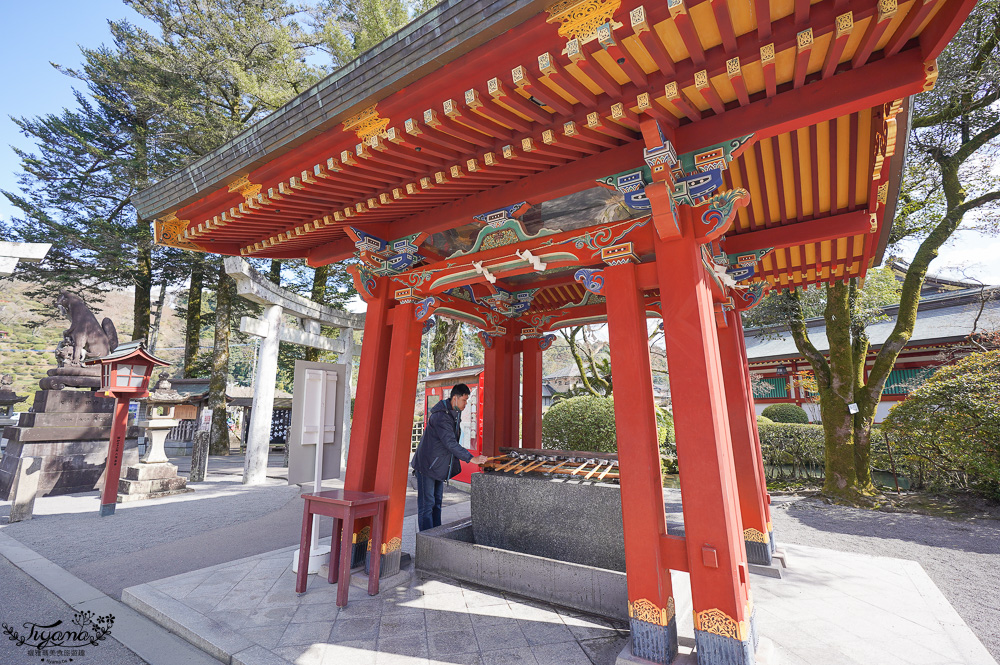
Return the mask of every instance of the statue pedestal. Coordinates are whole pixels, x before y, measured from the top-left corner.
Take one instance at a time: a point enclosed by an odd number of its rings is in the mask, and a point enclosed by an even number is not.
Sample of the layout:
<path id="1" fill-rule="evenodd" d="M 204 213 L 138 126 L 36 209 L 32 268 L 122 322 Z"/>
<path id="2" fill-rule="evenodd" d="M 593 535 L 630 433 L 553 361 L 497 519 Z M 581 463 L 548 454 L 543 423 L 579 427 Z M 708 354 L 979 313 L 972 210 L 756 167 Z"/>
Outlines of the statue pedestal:
<path id="1" fill-rule="evenodd" d="M 36 496 L 40 497 L 92 491 L 102 486 L 108 452 L 114 400 L 90 391 L 78 390 L 43 390 L 36 392 L 32 412 L 21 413 L 17 426 L 7 426 L 2 435 L 9 441 L 0 463 L 0 500 L 16 501 L 10 490 L 14 487 L 21 458 L 28 457 L 38 460 Z M 123 465 L 136 464 L 139 459 L 137 445 L 138 428 L 129 427 L 126 436 Z"/>
<path id="2" fill-rule="evenodd" d="M 148 452 L 139 464 L 128 466 L 119 482 L 117 502 L 121 503 L 173 495 L 194 491 L 186 487 L 187 479 L 177 475 L 177 466 L 169 462 L 164 452 L 164 442 L 169 431 L 179 423 L 173 417 L 173 406 L 164 418 L 151 415 L 149 420 L 138 422 L 139 426 L 145 428 L 150 443 Z"/>

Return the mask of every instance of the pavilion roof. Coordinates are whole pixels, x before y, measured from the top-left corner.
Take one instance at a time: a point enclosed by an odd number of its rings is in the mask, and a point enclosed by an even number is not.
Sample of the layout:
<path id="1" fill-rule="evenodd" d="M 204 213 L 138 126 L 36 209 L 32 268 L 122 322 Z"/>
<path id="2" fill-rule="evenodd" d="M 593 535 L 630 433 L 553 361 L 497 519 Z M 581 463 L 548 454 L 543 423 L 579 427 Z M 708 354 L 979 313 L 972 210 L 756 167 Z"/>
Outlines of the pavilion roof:
<path id="1" fill-rule="evenodd" d="M 533 206 L 594 189 L 596 179 L 643 165 L 643 142 L 637 122 L 648 115 L 671 131 L 678 154 L 752 134 L 752 139 L 724 173 L 726 186 L 747 188 L 751 197 L 721 247 L 732 255 L 773 247 L 757 264 L 757 278 L 779 288 L 863 275 L 884 249 L 901 172 L 908 97 L 934 83 L 935 59 L 974 5 L 973 0 L 820 0 L 754 0 L 745 4 L 720 0 L 671 0 L 665 3 L 613 0 L 491 3 L 484 0 L 447 0 L 218 150 L 135 197 L 140 215 L 156 218 L 157 242 L 196 250 L 272 258 L 305 257 L 312 266 L 342 260 L 357 251 L 348 226 L 388 240 L 426 232 L 430 237 L 421 251 L 431 262 L 450 255 L 433 238 L 473 223 L 473 217 L 523 200 Z M 554 284 L 536 305 L 579 297 Z M 595 29 L 609 20 L 614 28 L 598 37 Z"/>
<path id="2" fill-rule="evenodd" d="M 1000 287 L 977 287 L 925 296 L 920 302 L 912 335 L 906 347 L 964 342 L 972 333 L 1000 329 Z M 748 360 L 753 363 L 802 357 L 787 327 L 774 327 L 745 330 Z M 892 332 L 899 305 L 882 308 L 890 318 L 870 325 L 867 329 L 872 351 L 879 349 Z M 821 317 L 808 320 L 806 324 L 810 340 L 822 352 L 829 351 L 829 341 L 826 334 L 825 320 Z"/>

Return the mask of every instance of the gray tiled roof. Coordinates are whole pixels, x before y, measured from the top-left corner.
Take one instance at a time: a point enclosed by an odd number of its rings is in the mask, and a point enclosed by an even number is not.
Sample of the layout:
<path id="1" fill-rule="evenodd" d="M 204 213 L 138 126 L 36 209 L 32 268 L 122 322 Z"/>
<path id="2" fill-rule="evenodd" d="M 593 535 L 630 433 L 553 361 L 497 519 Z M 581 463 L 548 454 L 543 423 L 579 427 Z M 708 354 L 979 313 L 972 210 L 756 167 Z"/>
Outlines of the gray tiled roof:
<path id="1" fill-rule="evenodd" d="M 981 301 L 980 289 L 976 288 L 926 297 L 921 301 L 913 334 L 907 346 L 917 346 L 937 343 L 961 341 L 973 332 L 1000 328 L 1000 287 L 990 287 L 984 292 L 988 298 L 984 305 Z M 766 338 L 760 334 L 763 328 L 745 330 L 748 359 L 752 362 L 797 357 L 801 356 L 795 345 L 790 332 L 786 329 L 769 329 L 771 334 Z M 898 307 L 894 306 L 885 310 L 891 319 L 870 325 L 867 330 L 873 350 L 879 348 L 888 337 L 893 328 Z M 820 318 L 807 321 L 809 338 L 819 351 L 829 351 L 829 342 L 826 335 L 824 320 Z"/>

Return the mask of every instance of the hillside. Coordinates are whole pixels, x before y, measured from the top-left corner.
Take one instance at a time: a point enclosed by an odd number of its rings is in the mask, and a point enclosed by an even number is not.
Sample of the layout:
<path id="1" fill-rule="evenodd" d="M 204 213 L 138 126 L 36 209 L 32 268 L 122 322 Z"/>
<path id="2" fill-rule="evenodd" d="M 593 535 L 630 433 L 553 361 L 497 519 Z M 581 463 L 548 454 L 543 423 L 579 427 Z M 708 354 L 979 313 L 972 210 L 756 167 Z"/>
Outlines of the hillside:
<path id="1" fill-rule="evenodd" d="M 31 298 L 25 293 L 32 290 L 31 284 L 3 278 L 0 282 L 0 373 L 13 375 L 15 393 L 28 396 L 28 400 L 15 405 L 15 411 L 26 411 L 40 379 L 45 376 L 48 369 L 56 366 L 54 351 L 69 323 L 68 319 L 61 316 L 55 305 L 55 294 L 44 298 Z M 81 294 L 99 321 L 108 316 L 115 324 L 121 341 L 131 339 L 133 301 L 131 292 L 122 290 L 103 293 L 103 301 L 99 301 L 93 296 Z M 156 354 L 175 364 L 183 357 L 183 322 L 169 305 L 165 309 Z"/>

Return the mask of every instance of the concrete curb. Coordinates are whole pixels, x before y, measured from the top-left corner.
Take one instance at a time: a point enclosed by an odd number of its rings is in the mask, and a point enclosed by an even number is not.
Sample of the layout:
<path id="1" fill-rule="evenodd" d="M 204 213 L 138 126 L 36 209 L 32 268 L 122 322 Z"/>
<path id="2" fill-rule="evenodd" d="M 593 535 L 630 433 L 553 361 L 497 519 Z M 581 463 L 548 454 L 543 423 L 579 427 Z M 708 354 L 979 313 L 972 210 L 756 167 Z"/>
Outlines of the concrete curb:
<path id="1" fill-rule="evenodd" d="M 151 621 L 123 603 L 115 600 L 9 536 L 0 532 L 0 554 L 14 565 L 61 599 L 75 611 L 91 610 L 97 614 L 111 614 L 116 618 L 111 637 L 151 665 L 174 665 L 179 662 L 192 665 L 217 665 L 219 661 L 180 637 Z"/>

